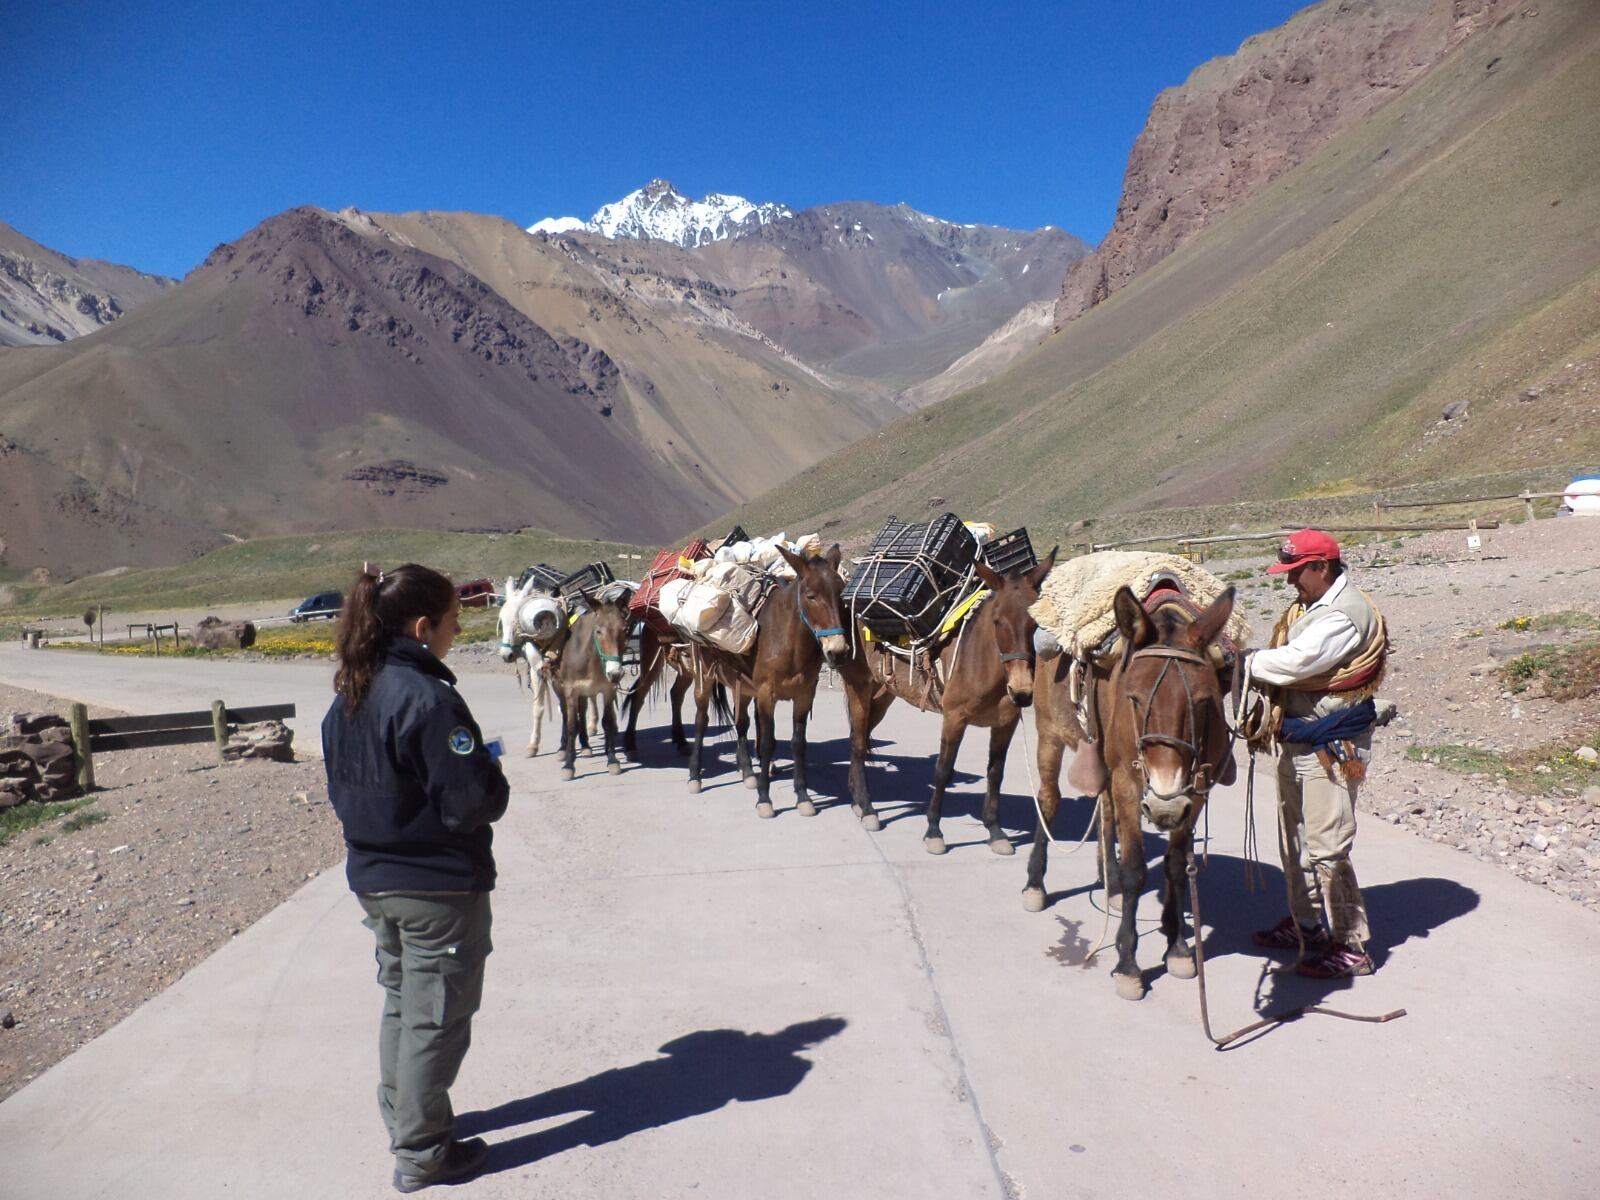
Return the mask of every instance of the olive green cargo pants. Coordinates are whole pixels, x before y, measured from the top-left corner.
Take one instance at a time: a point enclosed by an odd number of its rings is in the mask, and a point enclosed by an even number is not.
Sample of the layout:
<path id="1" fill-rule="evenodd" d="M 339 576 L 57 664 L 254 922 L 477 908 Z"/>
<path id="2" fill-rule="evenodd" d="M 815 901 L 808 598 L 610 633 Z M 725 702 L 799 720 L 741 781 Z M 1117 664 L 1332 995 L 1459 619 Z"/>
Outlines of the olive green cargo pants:
<path id="1" fill-rule="evenodd" d="M 448 1094 L 471 1041 L 471 1019 L 480 1004 L 485 961 L 491 949 L 491 909 L 489 892 L 422 895 L 389 893 L 357 896 L 367 915 L 363 923 L 375 933 L 378 980 L 385 990 L 379 1042 L 379 1109 L 389 1133 L 398 1171 L 409 1176 L 427 1175 L 437 1168 L 454 1135 L 455 1117 Z"/>

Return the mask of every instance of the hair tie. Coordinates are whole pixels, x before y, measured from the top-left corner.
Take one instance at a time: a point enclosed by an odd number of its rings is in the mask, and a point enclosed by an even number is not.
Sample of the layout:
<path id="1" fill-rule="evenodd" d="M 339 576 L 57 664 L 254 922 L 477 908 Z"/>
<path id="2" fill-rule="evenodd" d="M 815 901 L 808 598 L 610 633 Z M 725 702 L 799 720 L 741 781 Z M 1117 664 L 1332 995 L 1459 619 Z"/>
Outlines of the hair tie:
<path id="1" fill-rule="evenodd" d="M 385 579 L 387 573 L 374 567 L 370 561 L 364 561 L 362 570 L 364 575 L 374 579 L 377 585 L 381 586 Z"/>

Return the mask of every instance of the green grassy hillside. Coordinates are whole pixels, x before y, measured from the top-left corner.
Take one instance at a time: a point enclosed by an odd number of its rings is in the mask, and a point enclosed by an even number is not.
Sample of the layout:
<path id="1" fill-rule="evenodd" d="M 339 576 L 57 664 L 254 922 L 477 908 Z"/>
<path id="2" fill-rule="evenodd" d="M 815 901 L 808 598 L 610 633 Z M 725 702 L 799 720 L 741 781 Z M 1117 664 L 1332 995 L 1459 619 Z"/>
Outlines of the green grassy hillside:
<path id="1" fill-rule="evenodd" d="M 303 597 L 320 590 L 346 587 L 366 559 L 383 566 L 416 560 L 462 581 L 483 576 L 501 583 L 505 576 L 541 560 L 569 570 L 598 559 L 607 559 L 617 576 L 636 577 L 647 563 L 617 560 L 618 553 L 652 554 L 653 549 L 606 542 L 569 540 L 533 530 L 499 534 L 459 533 L 410 530 L 375 530 L 261 538 L 223 548 L 180 566 L 89 576 L 61 586 L 42 589 L 13 584 L 15 605 L 0 610 L 0 619 L 12 623 L 28 618 L 80 613 L 97 603 L 121 613 Z"/>
<path id="2" fill-rule="evenodd" d="M 1600 343 L 1600 8 L 1581 0 L 1543 5 L 1472 38 L 1418 85 L 1224 218 L 996 379 L 877 432 L 735 513 L 752 530 L 824 526 L 844 535 L 875 526 L 891 511 L 906 516 L 946 507 L 1008 525 L 1025 522 L 1052 532 L 1091 515 L 1156 507 L 1203 506 L 1553 467 L 1600 457 L 1600 381 L 1593 369 Z M 1444 405 L 1467 400 L 1467 416 L 1441 423 Z M 1544 388 L 1537 401 L 1518 399 L 1529 388 Z"/>

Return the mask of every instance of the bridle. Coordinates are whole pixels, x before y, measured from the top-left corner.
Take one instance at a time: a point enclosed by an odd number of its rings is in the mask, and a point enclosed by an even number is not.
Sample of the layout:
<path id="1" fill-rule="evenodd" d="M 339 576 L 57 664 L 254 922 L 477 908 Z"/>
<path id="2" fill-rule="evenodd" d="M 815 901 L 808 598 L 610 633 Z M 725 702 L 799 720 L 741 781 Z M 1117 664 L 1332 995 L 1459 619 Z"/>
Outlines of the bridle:
<path id="1" fill-rule="evenodd" d="M 845 635 L 846 629 L 842 627 L 819 629 L 813 626 L 804 609 L 802 600 L 803 582 L 797 577 L 794 591 L 796 610 L 802 623 L 813 635 L 819 645 L 827 637 Z"/>
<path id="2" fill-rule="evenodd" d="M 1129 657 L 1124 669 L 1141 659 L 1161 659 L 1161 666 L 1154 681 L 1142 700 L 1131 692 L 1127 693 L 1138 731 L 1136 741 L 1134 767 L 1144 781 L 1144 793 L 1165 802 L 1187 794 L 1203 801 L 1214 785 L 1219 765 L 1205 762 L 1199 740 L 1198 701 L 1186 671 L 1174 664 L 1185 663 L 1210 671 L 1214 668 L 1208 658 L 1200 652 L 1182 647 L 1156 645 L 1136 650 Z M 1192 740 L 1162 732 L 1149 732 L 1149 721 L 1154 699 L 1169 671 L 1174 670 L 1184 689 L 1186 706 L 1185 727 Z M 1154 788 L 1150 780 L 1145 758 L 1145 750 L 1151 745 L 1164 745 L 1187 753 L 1192 764 L 1187 785 L 1171 793 L 1164 793 Z M 1230 738 L 1224 757 L 1232 752 L 1232 732 Z"/>

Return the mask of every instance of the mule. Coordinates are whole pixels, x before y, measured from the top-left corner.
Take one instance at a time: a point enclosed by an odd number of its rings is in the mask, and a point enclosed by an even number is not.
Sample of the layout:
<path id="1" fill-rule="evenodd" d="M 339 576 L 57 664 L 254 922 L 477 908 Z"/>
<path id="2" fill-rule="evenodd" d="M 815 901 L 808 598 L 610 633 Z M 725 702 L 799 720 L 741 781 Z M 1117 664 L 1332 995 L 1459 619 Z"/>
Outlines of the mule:
<path id="1" fill-rule="evenodd" d="M 531 579 L 520 590 L 512 577 L 507 577 L 503 603 L 497 618 L 499 654 L 503 662 L 512 663 L 520 658 L 527 663 L 532 697 L 531 729 L 525 755 L 535 757 L 539 754 L 547 702 L 552 692 L 552 671 L 567 641 L 568 627 L 561 610 L 540 602 L 553 599 Z M 598 731 L 600 718 L 598 702 L 590 702 L 587 725 L 579 734 L 583 747 L 589 749 L 589 738 Z"/>
<path id="2" fill-rule="evenodd" d="M 616 693 L 623 676 L 623 659 L 631 623 L 628 605 L 631 592 L 623 591 L 603 601 L 590 592 L 582 593 L 589 609 L 570 623 L 566 642 L 552 672 L 552 683 L 559 702 L 562 721 L 562 779 L 571 780 L 575 775 L 575 758 L 589 700 L 600 702 L 607 769 L 612 775 L 620 773 L 621 765 L 617 757 Z"/>
<path id="3" fill-rule="evenodd" d="M 882 827 L 868 794 L 865 771 L 871 733 L 897 697 L 927 711 L 940 711 L 943 720 L 923 843 L 928 854 L 943 855 L 947 850 L 941 827 L 943 804 L 960 744 L 969 725 L 990 729 L 985 797 L 980 816 L 991 852 L 1012 855 L 1015 848 L 999 824 L 999 802 L 1006 755 L 1024 709 L 1032 703 L 1034 687 L 1034 620 L 1028 610 L 1039 598 L 1039 587 L 1053 566 L 1058 547 L 1033 568 L 1001 575 L 980 561 L 975 570 L 988 594 L 967 618 L 958 633 L 940 649 L 936 658 L 943 684 L 938 693 L 900 657 L 859 644 L 846 679 L 851 711 L 852 738 L 850 780 L 853 807 L 869 831 Z"/>
<path id="4" fill-rule="evenodd" d="M 1129 588 L 1122 587 L 1112 602 L 1122 651 L 1112 664 L 1092 663 L 1085 673 L 1094 738 L 1087 737 L 1069 689 L 1070 658 L 1062 654 L 1037 681 L 1037 712 L 1040 826 L 1029 861 L 1023 907 L 1036 912 L 1045 906 L 1044 876 L 1048 850 L 1047 830 L 1058 808 L 1060 766 L 1067 747 L 1079 754 L 1069 778 L 1097 796 L 1106 890 L 1122 899 L 1113 976 L 1118 995 L 1139 1000 L 1146 989 L 1136 961 L 1136 913 L 1147 872 L 1142 822 L 1167 835 L 1161 925 L 1166 940 L 1165 967 L 1176 978 L 1192 978 L 1196 971 L 1182 904 L 1194 828 L 1213 786 L 1233 782 L 1232 741 L 1221 704 L 1227 682 L 1210 653 L 1232 614 L 1235 591 L 1230 587 L 1195 617 L 1170 600 L 1149 612 Z M 1110 851 L 1114 841 L 1118 860 L 1111 864 Z"/>
<path id="5" fill-rule="evenodd" d="M 764 819 L 776 816 L 770 790 L 771 766 L 775 750 L 775 711 L 779 701 L 793 704 L 792 748 L 796 812 L 813 817 L 817 811 L 808 791 L 806 764 L 807 726 L 823 664 L 839 667 L 849 661 L 850 645 L 844 613 L 840 547 L 836 542 L 823 556 L 805 557 L 779 549 L 796 576 L 772 587 L 757 618 L 757 634 L 751 649 L 742 656 L 697 645 L 694 652 L 701 668 L 696 674 L 697 718 L 690 760 L 690 788 L 697 791 L 701 778 L 701 754 L 708 711 L 717 701 L 716 684 L 731 689 L 735 697 L 736 753 L 741 776 L 757 792 L 756 813 Z M 753 704 L 756 730 L 754 755 L 747 738 Z"/>

